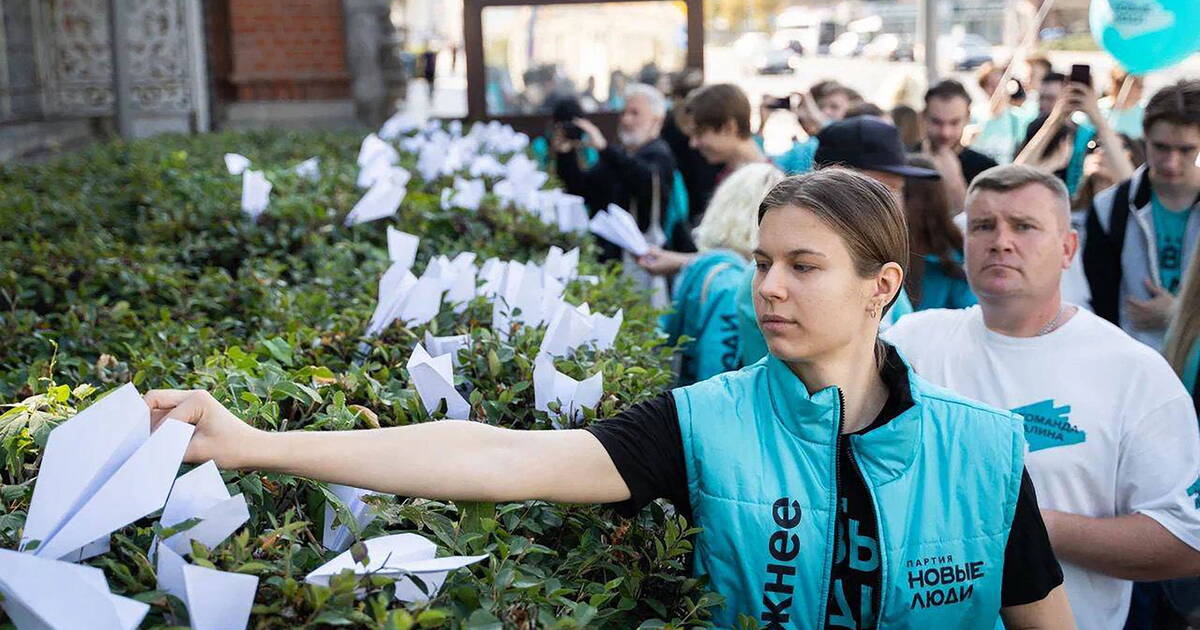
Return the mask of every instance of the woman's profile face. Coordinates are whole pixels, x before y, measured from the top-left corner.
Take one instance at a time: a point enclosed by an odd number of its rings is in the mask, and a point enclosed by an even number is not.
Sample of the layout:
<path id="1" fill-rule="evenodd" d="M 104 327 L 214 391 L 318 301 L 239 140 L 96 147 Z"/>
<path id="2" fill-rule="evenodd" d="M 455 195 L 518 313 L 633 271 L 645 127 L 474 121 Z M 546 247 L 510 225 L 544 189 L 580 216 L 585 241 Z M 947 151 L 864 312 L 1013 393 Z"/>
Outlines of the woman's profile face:
<path id="1" fill-rule="evenodd" d="M 784 206 L 768 210 L 759 225 L 759 244 L 754 253 L 755 271 L 752 288 L 757 319 L 770 352 L 780 359 L 789 362 L 805 362 L 819 360 L 865 335 L 875 336 L 879 318 L 868 315 L 877 284 L 876 278 L 861 278 L 855 270 L 851 254 L 843 238 L 809 210 L 794 206 Z"/>

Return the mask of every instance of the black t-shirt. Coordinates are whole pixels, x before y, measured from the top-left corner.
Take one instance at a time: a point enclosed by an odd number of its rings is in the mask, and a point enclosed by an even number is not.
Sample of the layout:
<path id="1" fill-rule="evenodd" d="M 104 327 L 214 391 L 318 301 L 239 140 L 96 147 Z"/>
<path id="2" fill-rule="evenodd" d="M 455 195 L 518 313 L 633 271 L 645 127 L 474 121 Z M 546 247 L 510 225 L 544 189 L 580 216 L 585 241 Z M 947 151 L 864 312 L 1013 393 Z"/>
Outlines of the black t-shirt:
<path id="1" fill-rule="evenodd" d="M 629 408 L 616 417 L 592 424 L 586 428 L 602 443 L 631 493 L 631 499 L 613 505 L 623 515 L 633 515 L 653 499 L 667 498 L 686 519 L 692 521 L 684 451 L 674 398 L 668 393 Z M 848 448 L 849 439 L 839 441 L 840 472 L 838 479 L 839 510 L 836 524 L 837 538 L 826 628 L 859 628 L 871 623 L 879 608 L 880 573 L 875 513 L 871 497 Z M 1006 548 L 1001 597 L 1002 607 L 1027 604 L 1041 600 L 1063 580 L 1062 571 L 1054 555 L 1037 504 L 1035 491 L 1028 474 L 1024 473 Z M 865 433 L 884 425 L 912 405 L 907 375 L 894 349 L 890 348 L 883 375 L 890 397 L 874 423 L 857 433 Z"/>
<path id="2" fill-rule="evenodd" d="M 997 166 L 997 162 L 986 155 L 969 148 L 964 147 L 958 155 L 965 183 L 969 186 L 973 179 L 981 173 L 991 167 Z"/>

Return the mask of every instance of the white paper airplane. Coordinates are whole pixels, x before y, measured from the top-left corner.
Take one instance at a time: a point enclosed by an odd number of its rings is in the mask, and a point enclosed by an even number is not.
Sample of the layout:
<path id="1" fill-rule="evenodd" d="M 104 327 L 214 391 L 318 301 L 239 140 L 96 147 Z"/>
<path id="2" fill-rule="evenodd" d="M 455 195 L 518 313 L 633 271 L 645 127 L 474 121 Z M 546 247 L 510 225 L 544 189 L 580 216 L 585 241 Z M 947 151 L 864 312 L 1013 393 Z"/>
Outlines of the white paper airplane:
<path id="1" fill-rule="evenodd" d="M 409 374 L 427 412 L 431 413 L 437 409 L 442 400 L 447 400 L 446 418 L 462 420 L 470 419 L 470 405 L 454 387 L 453 362 L 449 353 L 432 357 L 419 342 L 415 347 L 407 363 Z"/>
<path id="2" fill-rule="evenodd" d="M 51 431 L 47 441 L 24 530 L 22 548 L 40 557 L 82 559 L 81 550 L 99 539 L 105 540 L 114 531 L 163 507 L 194 429 L 192 425 L 168 419 L 151 435 L 149 410 L 132 384 L 126 384 Z M 31 542 L 39 542 L 31 551 Z"/>
<path id="3" fill-rule="evenodd" d="M 190 564 L 170 547 L 159 543 L 156 559 L 157 588 L 178 598 L 186 605 L 192 630 L 244 630 L 248 622 L 257 588 L 258 577 L 253 575 L 220 571 Z"/>
<path id="4" fill-rule="evenodd" d="M 195 540 L 210 548 L 216 547 L 250 518 L 244 495 L 230 496 L 214 462 L 210 460 L 176 479 L 160 518 L 160 524 L 165 528 L 171 528 L 190 519 L 197 518 L 201 521 L 185 531 L 180 531 L 161 542 L 183 556 L 191 551 L 191 541 Z"/>
<path id="5" fill-rule="evenodd" d="M 140 625 L 149 609 L 149 605 L 111 593 L 102 571 L 98 568 L 36 557 L 30 554 L 0 549 L 0 605 L 19 630 L 134 630 Z"/>
<path id="6" fill-rule="evenodd" d="M 350 551 L 344 552 L 312 572 L 304 579 L 311 584 L 328 585 L 331 578 L 346 570 L 350 570 L 356 575 L 379 575 L 396 578 L 395 593 L 396 599 L 403 602 L 427 601 L 438 594 L 449 572 L 485 559 L 488 555 L 470 556 L 435 557 L 437 549 L 435 544 L 416 534 L 394 534 L 364 541 L 369 560 L 365 566 L 355 561 Z M 424 589 L 412 580 L 413 575 L 419 579 Z"/>
<path id="7" fill-rule="evenodd" d="M 582 416 L 582 409 L 596 407 L 603 393 L 603 372 L 598 372 L 585 380 L 579 381 L 563 374 L 556 369 L 550 356 L 541 353 L 535 360 L 535 367 L 533 376 L 535 393 L 535 408 L 550 414 L 552 423 L 555 428 L 562 428 L 563 424 L 561 418 L 566 417 L 569 425 L 576 423 Z M 559 403 L 560 410 L 557 414 L 550 409 L 549 404 L 555 401 Z"/>

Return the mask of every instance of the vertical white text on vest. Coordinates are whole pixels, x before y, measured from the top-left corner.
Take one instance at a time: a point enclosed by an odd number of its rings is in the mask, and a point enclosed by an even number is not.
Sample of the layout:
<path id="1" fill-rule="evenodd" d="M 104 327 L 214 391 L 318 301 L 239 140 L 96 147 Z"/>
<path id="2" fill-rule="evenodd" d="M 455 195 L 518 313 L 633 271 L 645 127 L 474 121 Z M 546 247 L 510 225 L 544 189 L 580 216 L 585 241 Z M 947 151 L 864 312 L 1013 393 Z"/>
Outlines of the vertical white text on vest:
<path id="1" fill-rule="evenodd" d="M 783 630 L 790 621 L 790 615 L 787 611 L 791 608 L 795 584 L 796 567 L 793 563 L 800 551 L 799 537 L 791 531 L 801 522 L 802 512 L 797 501 L 784 497 L 777 500 L 772 506 L 772 514 L 775 525 L 779 528 L 770 535 L 768 544 L 771 561 L 767 565 L 766 570 L 769 576 L 764 585 L 763 602 L 764 610 L 760 616 L 765 623 L 764 630 Z"/>

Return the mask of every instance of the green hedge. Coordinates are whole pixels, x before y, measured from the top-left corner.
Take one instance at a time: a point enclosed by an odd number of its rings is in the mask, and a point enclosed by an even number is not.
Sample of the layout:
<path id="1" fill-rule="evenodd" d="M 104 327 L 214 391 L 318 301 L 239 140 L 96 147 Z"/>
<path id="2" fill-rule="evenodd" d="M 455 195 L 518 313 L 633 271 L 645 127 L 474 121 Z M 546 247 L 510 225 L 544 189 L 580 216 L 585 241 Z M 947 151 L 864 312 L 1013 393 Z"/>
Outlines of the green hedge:
<path id="1" fill-rule="evenodd" d="M 266 430 L 329 430 L 401 425 L 429 420 L 403 368 L 415 341 L 425 334 L 470 334 L 473 346 L 457 371 L 477 420 L 506 427 L 550 429 L 547 414 L 533 410 L 532 363 L 545 328 L 522 328 L 505 341 L 490 329 L 491 306 L 479 298 L 460 316 L 445 310 L 426 326 L 408 329 L 397 323 L 373 341 L 365 360 L 355 360 L 387 261 L 385 224 L 422 236 L 416 271 L 434 254 L 473 250 L 483 259 L 541 260 L 550 246 L 584 248 L 579 272 L 600 277 L 598 284 L 570 283 L 566 297 L 608 314 L 623 307 L 626 320 L 613 350 L 581 349 L 556 366 L 576 378 L 603 370 L 605 393 L 598 410 L 586 412 L 586 423 L 669 388 L 672 351 L 655 328 L 656 314 L 615 268 L 597 264 L 594 245 L 578 235 L 561 233 L 530 215 L 501 207 L 490 194 L 478 212 L 440 209 L 437 197 L 453 178 L 423 183 L 416 174 L 396 218 L 347 228 L 341 221 L 357 199 L 355 155 L 362 135 L 271 132 L 180 137 L 107 144 L 39 166 L 0 166 L 0 401 L 12 404 L 0 417 L 0 547 L 16 548 L 48 431 L 104 392 L 130 380 L 141 388 L 206 387 L 246 421 Z M 365 538 L 399 530 L 421 533 L 451 554 L 490 554 L 490 560 L 452 573 L 440 595 L 429 604 L 401 606 L 392 599 L 386 578 L 336 581 L 331 588 L 307 585 L 302 578 L 331 555 L 319 545 L 326 492 L 320 484 L 284 475 L 223 472 L 231 491 L 246 493 L 252 514 L 247 526 L 214 550 L 196 549 L 193 563 L 261 577 L 250 628 L 348 626 L 374 628 L 441 627 L 679 627 L 701 625 L 720 598 L 686 573 L 689 526 L 656 504 L 629 521 L 602 507 L 528 503 L 482 505 L 403 499 L 376 503 L 380 516 L 362 533 Z M 111 551 L 88 562 L 104 569 L 113 591 L 153 604 L 143 627 L 162 627 L 186 616 L 180 603 L 155 590 L 154 565 L 146 559 L 156 520 L 148 517 L 114 534 Z M 269 208 L 256 224 L 239 211 L 240 178 L 227 174 L 221 156 L 228 151 L 244 153 L 274 184 Z M 323 178 L 312 183 L 291 173 L 295 163 L 319 155 Z M 401 161 L 414 172 L 412 155 Z M 365 584 L 367 597 L 353 596 Z"/>

